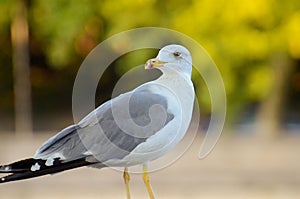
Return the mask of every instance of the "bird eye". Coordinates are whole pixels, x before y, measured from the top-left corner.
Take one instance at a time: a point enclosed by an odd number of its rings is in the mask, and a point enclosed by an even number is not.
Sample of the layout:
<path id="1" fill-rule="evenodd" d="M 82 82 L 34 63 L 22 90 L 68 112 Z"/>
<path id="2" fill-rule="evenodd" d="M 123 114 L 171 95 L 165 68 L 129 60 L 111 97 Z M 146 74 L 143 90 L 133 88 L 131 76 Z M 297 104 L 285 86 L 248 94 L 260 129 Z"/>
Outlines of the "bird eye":
<path id="1" fill-rule="evenodd" d="M 172 54 L 176 57 L 182 56 L 181 55 L 181 53 L 177 51 Z"/>

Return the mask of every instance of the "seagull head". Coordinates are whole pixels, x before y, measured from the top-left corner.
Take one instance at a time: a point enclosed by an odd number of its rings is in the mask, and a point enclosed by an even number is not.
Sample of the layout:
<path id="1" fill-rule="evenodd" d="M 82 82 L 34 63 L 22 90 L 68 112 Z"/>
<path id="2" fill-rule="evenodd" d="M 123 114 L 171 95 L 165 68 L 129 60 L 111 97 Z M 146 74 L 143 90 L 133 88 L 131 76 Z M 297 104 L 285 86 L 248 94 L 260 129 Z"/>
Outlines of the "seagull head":
<path id="1" fill-rule="evenodd" d="M 179 45 L 171 44 L 173 45 L 168 45 L 162 48 L 159 52 L 156 58 L 151 59 L 147 61 L 145 65 L 145 69 L 150 69 L 157 68 L 163 71 L 165 69 L 163 68 L 168 68 L 173 69 L 182 73 L 186 73 L 187 75 L 191 76 L 192 66 L 192 59 L 189 51 L 184 47 L 180 45 Z"/>

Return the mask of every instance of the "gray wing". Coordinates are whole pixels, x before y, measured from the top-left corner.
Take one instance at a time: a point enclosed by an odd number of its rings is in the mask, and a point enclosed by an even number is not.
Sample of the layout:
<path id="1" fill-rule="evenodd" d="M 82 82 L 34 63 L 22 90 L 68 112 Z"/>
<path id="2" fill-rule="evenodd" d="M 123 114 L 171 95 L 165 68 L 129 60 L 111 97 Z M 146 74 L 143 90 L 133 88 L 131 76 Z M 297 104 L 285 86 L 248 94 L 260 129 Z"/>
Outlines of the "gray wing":
<path id="1" fill-rule="evenodd" d="M 110 159 L 121 159 L 128 154 L 138 145 L 146 141 L 149 137 L 153 135 L 170 122 L 175 117 L 168 109 L 168 104 L 166 96 L 152 92 L 149 86 L 145 86 L 121 95 L 105 103 L 92 112 L 82 120 L 79 124 L 68 127 L 55 136 L 49 139 L 36 153 L 35 157 L 46 157 L 55 154 L 61 154 L 67 162 L 68 161 L 89 156 L 93 156 L 99 161 L 103 162 Z M 153 111 L 155 115 L 159 117 L 153 117 Z M 137 126 L 135 129 L 131 126 Z M 154 106 L 156 109 L 151 110 Z M 154 124 L 161 123 L 158 125 Z"/>

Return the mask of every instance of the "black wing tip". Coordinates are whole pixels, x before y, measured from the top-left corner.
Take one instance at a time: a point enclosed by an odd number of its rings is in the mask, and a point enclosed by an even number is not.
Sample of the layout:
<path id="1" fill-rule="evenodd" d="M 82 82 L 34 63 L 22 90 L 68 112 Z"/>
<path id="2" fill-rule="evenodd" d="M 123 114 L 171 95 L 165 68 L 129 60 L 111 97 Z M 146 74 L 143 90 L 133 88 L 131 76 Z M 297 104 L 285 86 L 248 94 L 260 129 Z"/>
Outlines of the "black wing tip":
<path id="1" fill-rule="evenodd" d="M 14 181 L 23 180 L 34 177 L 38 177 L 36 176 L 32 176 L 30 172 L 25 172 L 23 173 L 14 173 L 0 178 L 0 184 L 2 183 L 6 183 Z"/>
<path id="2" fill-rule="evenodd" d="M 0 173 L 11 173 L 11 170 L 9 166 L 7 165 L 3 165 L 1 166 L 0 167 Z"/>
<path id="3" fill-rule="evenodd" d="M 5 183 L 5 177 L 1 177 L 3 178 L 0 178 L 0 183 Z"/>
<path id="4" fill-rule="evenodd" d="M 25 159 L 18 161 L 12 163 L 7 165 L 1 165 L 0 168 L 0 173 L 6 174 L 10 173 L 11 174 L 3 177 L 0 177 L 0 183 L 5 183 L 11 181 L 17 176 L 18 176 L 17 174 L 23 173 L 29 171 L 33 163 L 34 163 L 38 160 L 31 158 L 27 158 L 29 159 Z"/>
<path id="5" fill-rule="evenodd" d="M 28 159 L 21 160 L 7 165 L 4 165 L 0 166 L 0 173 L 18 173 L 22 172 L 27 171 L 31 168 L 32 164 L 34 164 L 37 160 L 32 158 L 28 158 Z"/>
<path id="6" fill-rule="evenodd" d="M 73 169 L 78 167 L 87 166 L 95 163 L 88 162 L 83 158 L 75 160 L 68 162 L 63 162 L 57 158 L 58 159 L 55 158 L 52 166 L 48 166 L 45 164 L 47 160 L 38 159 L 34 159 L 30 158 L 32 159 L 28 159 L 16 162 L 9 165 L 5 165 L 1 167 L 4 172 L 1 173 L 13 173 L 11 174 L 0 178 L 0 183 L 4 183 L 14 181 L 23 180 L 25 179 L 37 177 L 49 174 L 52 174 L 60 172 L 67 170 Z M 11 169 L 8 171 L 9 166 Z M 17 166 L 15 165 L 19 166 L 21 167 L 15 167 Z"/>
<path id="7" fill-rule="evenodd" d="M 3 183 L 10 182 L 5 178 L 9 176 L 4 176 L 6 177 L 1 177 L 0 180 L 0 184 Z"/>

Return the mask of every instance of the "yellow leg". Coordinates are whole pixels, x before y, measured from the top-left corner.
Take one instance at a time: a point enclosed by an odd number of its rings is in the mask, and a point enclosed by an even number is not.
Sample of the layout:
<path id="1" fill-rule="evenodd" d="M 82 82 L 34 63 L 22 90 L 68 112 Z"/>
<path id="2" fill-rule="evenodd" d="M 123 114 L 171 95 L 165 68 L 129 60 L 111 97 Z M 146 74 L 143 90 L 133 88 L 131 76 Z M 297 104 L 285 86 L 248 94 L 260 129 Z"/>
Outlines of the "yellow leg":
<path id="1" fill-rule="evenodd" d="M 128 172 L 128 168 L 126 167 L 125 167 L 123 175 L 124 180 L 126 189 L 126 195 L 127 199 L 130 199 L 130 191 L 129 186 L 130 176 Z"/>
<path id="2" fill-rule="evenodd" d="M 143 170 L 142 177 L 148 192 L 150 199 L 154 199 L 154 195 L 150 184 L 150 179 L 148 173 L 148 169 L 146 165 L 143 165 Z"/>

